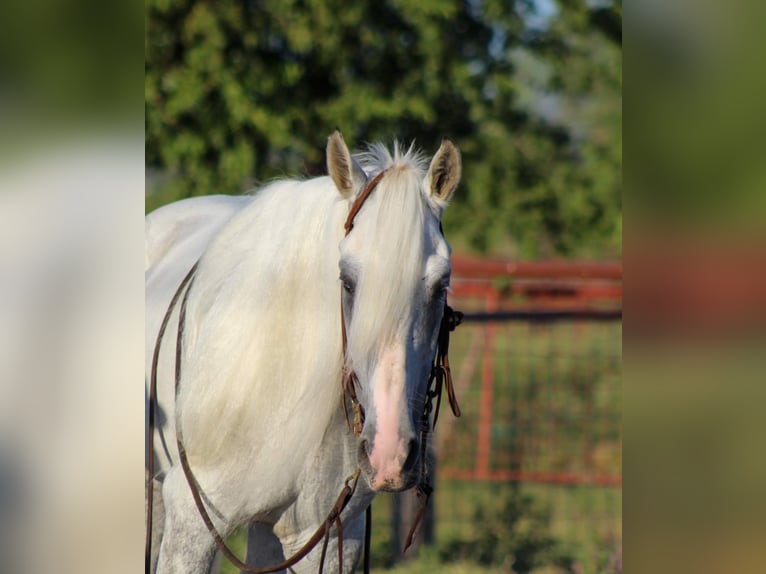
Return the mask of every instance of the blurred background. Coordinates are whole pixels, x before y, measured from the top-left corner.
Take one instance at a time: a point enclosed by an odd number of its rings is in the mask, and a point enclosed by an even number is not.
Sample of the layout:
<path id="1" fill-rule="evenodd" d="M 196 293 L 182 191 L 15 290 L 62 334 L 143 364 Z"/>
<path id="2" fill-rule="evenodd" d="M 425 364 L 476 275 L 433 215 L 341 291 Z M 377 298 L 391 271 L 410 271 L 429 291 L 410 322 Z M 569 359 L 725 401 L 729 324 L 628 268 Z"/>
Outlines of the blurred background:
<path id="1" fill-rule="evenodd" d="M 149 0 L 146 5 L 146 211 L 184 197 L 213 193 L 241 194 L 277 177 L 325 175 L 325 139 L 337 126 L 351 147 L 359 150 L 368 142 L 412 142 L 432 154 L 446 136 L 461 148 L 464 169 L 461 185 L 445 215 L 444 228 L 454 252 L 451 304 L 467 313 L 467 321 L 453 337 L 451 359 L 463 415 L 458 421 L 443 412 L 437 434 L 437 486 L 431 509 L 412 549 L 402 555 L 403 542 L 418 506 L 413 493 L 378 496 L 374 505 L 373 564 L 380 572 L 486 572 L 589 573 L 622 571 L 621 482 L 622 120 L 622 5 L 620 1 L 471 1 L 437 0 L 377 2 L 331 0 L 240 2 Z"/>
<path id="2" fill-rule="evenodd" d="M 527 260 L 557 256 L 615 259 L 621 254 L 621 1 L 479 1 L 425 0 L 418 2 L 265 1 L 253 3 L 151 0 L 146 4 L 146 125 L 147 211 L 176 198 L 209 193 L 239 193 L 281 175 L 315 176 L 325 174 L 324 143 L 333 129 L 340 128 L 350 146 L 360 148 L 367 142 L 411 141 L 432 154 L 444 136 L 455 140 L 463 153 L 464 173 L 459 193 L 445 216 L 445 225 L 455 249 Z"/>
<path id="3" fill-rule="evenodd" d="M 762 24 L 766 4 L 754 1 L 647 0 L 625 6 L 625 67 L 630 71 L 625 97 L 624 229 L 620 217 L 621 6 L 601 1 L 361 4 L 206 4 L 76 0 L 0 2 L 0 572 L 135 572 L 141 569 L 143 537 L 143 355 L 143 216 L 147 210 L 190 193 L 240 192 L 275 177 L 322 174 L 325 137 L 338 126 L 354 148 L 369 140 L 412 139 L 431 154 L 445 135 L 461 145 L 466 172 L 444 226 L 466 273 L 456 280 L 455 304 L 473 316 L 457 331 L 453 355 L 465 418 L 442 414 L 434 542 L 401 568 L 435 571 L 616 570 L 622 555 L 634 572 L 761 572 L 766 558 L 766 459 L 762 456 L 766 317 L 766 161 Z M 376 562 L 382 570 L 395 559 L 393 519 L 409 502 L 381 496 L 376 512 Z M 625 461 L 618 472 L 614 416 L 621 404 Z M 629 272 L 626 294 L 609 268 L 622 258 Z M 614 363 L 625 330 L 621 383 Z M 619 521 L 620 484 L 624 483 L 622 539 Z M 548 322 L 526 310 L 546 306 Z"/>

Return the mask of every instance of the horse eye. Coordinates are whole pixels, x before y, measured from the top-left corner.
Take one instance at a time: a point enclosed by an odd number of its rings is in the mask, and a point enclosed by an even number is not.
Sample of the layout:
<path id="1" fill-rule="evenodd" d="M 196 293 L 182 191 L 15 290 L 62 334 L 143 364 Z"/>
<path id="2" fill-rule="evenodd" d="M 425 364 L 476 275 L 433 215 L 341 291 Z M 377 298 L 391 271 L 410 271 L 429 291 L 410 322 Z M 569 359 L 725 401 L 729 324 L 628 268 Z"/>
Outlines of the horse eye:
<path id="1" fill-rule="evenodd" d="M 444 298 L 449 290 L 450 286 L 449 278 L 446 278 L 435 285 L 433 293 L 433 299 L 438 300 Z"/>

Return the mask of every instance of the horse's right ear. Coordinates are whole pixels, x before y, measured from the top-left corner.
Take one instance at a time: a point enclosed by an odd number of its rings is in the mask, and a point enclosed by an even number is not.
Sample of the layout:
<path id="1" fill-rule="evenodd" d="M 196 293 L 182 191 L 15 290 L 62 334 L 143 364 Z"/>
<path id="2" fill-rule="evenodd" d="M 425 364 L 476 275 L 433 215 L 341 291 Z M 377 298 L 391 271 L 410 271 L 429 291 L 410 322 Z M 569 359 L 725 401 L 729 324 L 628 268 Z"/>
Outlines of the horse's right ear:
<path id="1" fill-rule="evenodd" d="M 426 185 L 430 192 L 431 197 L 443 208 L 444 208 L 455 190 L 461 178 L 462 164 L 459 150 L 450 140 L 444 139 L 440 147 L 432 159 L 426 178 Z"/>
<path id="2" fill-rule="evenodd" d="M 335 130 L 328 139 L 326 151 L 328 172 L 340 193 L 346 199 L 351 199 L 366 185 L 367 177 L 365 173 L 359 165 L 352 157 L 339 130 Z"/>

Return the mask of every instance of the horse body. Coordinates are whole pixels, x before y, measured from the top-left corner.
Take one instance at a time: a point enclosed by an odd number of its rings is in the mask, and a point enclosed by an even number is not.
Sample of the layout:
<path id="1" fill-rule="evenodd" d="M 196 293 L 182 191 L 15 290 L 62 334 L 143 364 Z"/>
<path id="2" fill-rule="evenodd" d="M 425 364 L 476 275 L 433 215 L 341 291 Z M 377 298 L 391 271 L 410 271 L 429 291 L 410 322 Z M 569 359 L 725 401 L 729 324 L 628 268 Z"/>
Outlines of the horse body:
<path id="1" fill-rule="evenodd" d="M 449 274 L 449 248 L 438 230 L 441 212 L 459 177 L 459 157 L 453 145 L 442 146 L 428 169 L 419 155 L 373 147 L 366 158 L 367 173 L 351 157 L 338 132 L 327 141 L 330 177 L 273 183 L 253 197 L 192 199 L 162 209 L 147 217 L 147 354 L 150 358 L 159 324 L 176 287 L 197 259 L 199 263 L 189 294 L 182 351 L 182 377 L 177 398 L 173 389 L 176 312 L 163 342 L 158 381 L 158 401 L 164 415 L 158 434 L 156 457 L 165 475 L 162 490 L 166 516 L 157 572 L 205 572 L 214 551 L 213 541 L 197 512 L 177 458 L 174 423 L 178 428 L 210 516 L 224 536 L 241 524 L 256 523 L 250 534 L 250 562 L 261 565 L 297 551 L 323 521 L 348 477 L 359 467 L 363 475 L 344 514 L 344 570 L 352 570 L 359 558 L 363 533 L 362 514 L 377 491 L 409 489 L 418 478 L 418 422 Z M 367 413 L 359 438 L 347 429 L 340 386 L 344 362 L 359 378 L 358 396 Z M 353 201 L 372 177 L 386 169 L 378 187 L 353 222 L 354 230 L 344 238 L 343 222 Z M 293 568 L 298 572 L 317 571 L 319 547 Z M 328 551 L 328 571 L 338 570 L 336 551 Z M 341 334 L 343 315 L 349 340 L 345 358 Z"/>

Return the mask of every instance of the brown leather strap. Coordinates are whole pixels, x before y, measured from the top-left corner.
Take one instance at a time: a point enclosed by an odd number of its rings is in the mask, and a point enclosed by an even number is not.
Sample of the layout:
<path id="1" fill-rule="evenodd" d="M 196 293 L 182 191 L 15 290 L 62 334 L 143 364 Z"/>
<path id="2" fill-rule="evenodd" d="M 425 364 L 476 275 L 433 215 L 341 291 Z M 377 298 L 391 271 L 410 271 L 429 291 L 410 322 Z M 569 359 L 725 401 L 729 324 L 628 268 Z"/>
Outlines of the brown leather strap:
<path id="1" fill-rule="evenodd" d="M 342 574 L 342 527 L 340 516 L 354 493 L 361 472 L 359 468 L 347 480 L 328 516 L 304 546 L 290 558 L 278 564 L 262 568 L 253 568 L 238 559 L 227 546 L 215 527 L 203 503 L 199 486 L 190 467 L 182 439 L 181 430 L 177 429 L 176 436 L 180 462 L 199 513 L 222 554 L 240 570 L 255 574 L 264 574 L 289 568 L 305 557 L 325 537 L 329 538 L 329 530 L 333 524 L 337 527 L 339 539 L 340 574 Z M 189 271 L 174 295 L 163 319 L 155 345 L 150 378 L 149 414 L 147 447 L 149 455 L 149 476 L 147 482 L 147 528 L 145 552 L 145 567 L 148 574 L 151 564 L 151 541 L 153 492 L 152 483 L 154 468 L 153 460 L 154 452 L 153 438 L 155 422 L 154 411 L 156 406 L 157 367 L 163 337 L 173 311 L 182 293 L 183 297 L 179 315 L 176 345 L 175 368 L 175 388 L 177 393 L 180 385 L 181 371 L 182 340 L 185 326 L 186 305 L 198 264 L 198 261 Z"/>
<path id="2" fill-rule="evenodd" d="M 424 515 L 433 489 L 429 484 L 420 484 L 416 490 L 416 495 L 422 498 L 420 505 L 415 518 L 405 540 L 403 549 L 403 553 L 406 552 L 413 542 L 414 534 Z"/>
<path id="3" fill-rule="evenodd" d="M 449 401 L 453 413 L 456 417 L 460 417 L 461 413 L 454 390 L 448 356 L 450 332 L 454 330 L 463 320 L 463 313 L 454 311 L 445 301 L 444 310 L 437 341 L 437 348 L 428 385 L 424 407 L 421 417 L 421 450 L 420 454 L 421 478 L 416 490 L 417 497 L 422 498 L 419 508 L 405 541 L 403 552 L 407 550 L 412 543 L 415 532 L 423 517 L 433 489 L 426 463 L 426 454 L 429 429 L 435 430 L 441 403 L 442 388 L 446 386 Z M 437 402 L 434 410 L 432 402 L 435 397 Z M 433 423 L 429 420 L 433 411 Z"/>
<path id="4" fill-rule="evenodd" d="M 355 371 L 347 369 L 346 361 L 347 357 L 347 337 L 345 315 L 343 307 L 342 294 L 343 287 L 341 285 L 341 325 L 343 360 L 343 367 L 341 381 L 343 396 L 343 406 L 347 427 L 352 428 L 348 413 L 347 401 L 350 401 L 354 417 L 353 426 L 353 431 L 356 436 L 361 435 L 365 419 L 365 412 L 356 395 L 356 387 L 359 381 Z M 382 179 L 387 170 L 381 170 L 367 185 L 363 191 L 354 202 L 350 210 L 344 225 L 345 234 L 347 237 L 353 228 L 354 219 L 368 198 Z"/>
<path id="5" fill-rule="evenodd" d="M 436 391 L 438 395 L 437 408 L 434 414 L 433 428 L 435 429 L 437 419 L 441 400 L 442 384 L 446 387 L 449 401 L 451 409 L 455 417 L 460 417 L 461 413 L 454 389 L 448 355 L 449 347 L 450 332 L 455 330 L 458 325 L 462 323 L 463 319 L 463 313 L 453 310 L 446 302 L 438 339 L 438 344 L 435 364 L 433 368 L 432 375 L 436 382 Z"/>
<path id="6" fill-rule="evenodd" d="M 199 486 L 191 470 L 182 440 L 181 429 L 177 428 L 176 435 L 180 461 L 198 511 L 214 539 L 218 548 L 226 557 L 229 561 L 242 571 L 254 574 L 265 574 L 289 568 L 305 557 L 318 543 L 325 536 L 329 535 L 329 528 L 334 524 L 338 525 L 341 513 L 345 508 L 355 490 L 360 473 L 359 467 L 347 481 L 333 507 L 325 520 L 303 547 L 288 559 L 278 564 L 261 568 L 253 568 L 238 559 L 228 547 L 213 523 L 203 503 Z M 176 347 L 175 384 L 177 394 L 180 386 L 181 368 L 182 342 L 185 324 L 187 298 L 193 286 L 193 276 L 183 297 L 179 317 Z M 337 531 L 342 537 L 342 528 Z M 339 568 L 342 574 L 342 560 Z"/>
<path id="7" fill-rule="evenodd" d="M 301 560 L 314 549 L 319 542 L 324 538 L 328 541 L 330 528 L 333 524 L 340 527 L 340 515 L 345 508 L 354 493 L 359 474 L 359 470 L 347 481 L 330 513 L 308 541 L 290 558 L 278 564 L 260 568 L 254 568 L 239 560 L 228 547 L 212 522 L 201 498 L 198 486 L 189 465 L 185 451 L 179 441 L 179 457 L 196 505 L 203 520 L 214 539 L 219 550 L 225 557 L 241 571 L 256 574 L 264 574 L 286 569 L 291 567 Z M 342 543 L 340 539 L 342 535 L 342 529 L 338 527 L 339 545 L 342 549 Z M 338 570 L 342 573 L 342 560 Z M 323 564 L 325 551 L 323 549 L 322 558 Z"/>
<path id="8" fill-rule="evenodd" d="M 364 574 L 370 574 L 371 550 L 372 515 L 372 502 L 365 511 L 365 533 L 364 544 L 363 567 Z"/>
<path id="9" fill-rule="evenodd" d="M 387 170 L 383 170 L 374 177 L 368 184 L 364 190 L 356 200 L 352 206 L 345 223 L 344 226 L 346 237 L 353 228 L 353 222 L 357 214 L 369 196 L 376 187 L 385 174 Z"/>
<path id="10" fill-rule="evenodd" d="M 148 455 L 147 484 L 147 518 L 145 550 L 145 572 L 149 574 L 151 558 L 151 537 L 153 525 L 153 486 L 152 482 L 154 478 L 154 440 L 157 380 L 157 370 L 162 340 L 174 308 L 185 287 L 195 273 L 199 261 L 197 261 L 184 278 L 173 296 L 164 316 L 158 333 L 153 352 L 150 380 L 148 415 L 148 430 L 146 450 Z"/>

